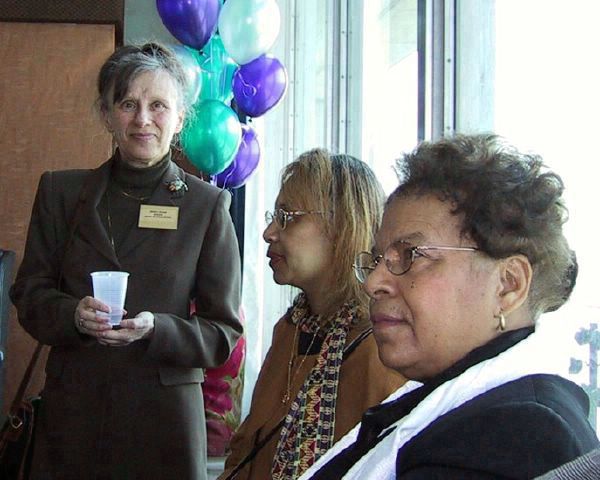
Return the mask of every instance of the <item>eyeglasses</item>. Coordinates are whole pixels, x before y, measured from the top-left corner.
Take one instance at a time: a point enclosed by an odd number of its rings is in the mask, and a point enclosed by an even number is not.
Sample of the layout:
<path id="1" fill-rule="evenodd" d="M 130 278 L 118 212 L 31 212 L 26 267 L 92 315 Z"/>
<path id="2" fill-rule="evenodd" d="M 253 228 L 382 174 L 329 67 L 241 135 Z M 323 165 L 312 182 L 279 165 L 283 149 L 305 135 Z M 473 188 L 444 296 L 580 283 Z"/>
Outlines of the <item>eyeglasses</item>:
<path id="1" fill-rule="evenodd" d="M 321 214 L 324 212 L 318 211 L 287 211 L 280 208 L 273 211 L 274 212 L 268 211 L 265 212 L 265 221 L 269 226 L 274 220 L 281 230 L 285 229 L 288 223 L 294 221 L 295 217 L 300 216 L 311 214 Z"/>
<path id="2" fill-rule="evenodd" d="M 478 248 L 470 247 L 436 246 L 415 246 L 405 241 L 399 241 L 388 246 L 382 255 L 374 255 L 370 252 L 362 252 L 357 255 L 353 266 L 356 277 L 360 283 L 364 283 L 370 274 L 383 259 L 385 265 L 389 272 L 395 275 L 400 276 L 408 272 L 417 258 L 422 257 L 428 258 L 427 251 L 432 250 L 454 251 L 475 252 L 479 250 Z"/>

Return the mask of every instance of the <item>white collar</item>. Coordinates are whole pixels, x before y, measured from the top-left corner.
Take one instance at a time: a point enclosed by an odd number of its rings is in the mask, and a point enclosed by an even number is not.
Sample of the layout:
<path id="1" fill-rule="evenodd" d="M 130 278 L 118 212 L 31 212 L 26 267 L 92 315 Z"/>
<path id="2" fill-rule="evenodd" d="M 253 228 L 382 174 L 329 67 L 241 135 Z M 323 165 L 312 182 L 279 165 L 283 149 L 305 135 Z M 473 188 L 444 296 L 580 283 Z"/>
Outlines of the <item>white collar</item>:
<path id="1" fill-rule="evenodd" d="M 498 386 L 529 375 L 538 374 L 554 374 L 563 376 L 567 375 L 563 356 L 556 354 L 548 349 L 549 344 L 546 333 L 537 328 L 535 332 L 505 351 L 494 357 L 472 366 L 460 375 L 442 384 L 421 401 L 409 414 L 395 422 L 390 428 L 395 427 L 395 431 L 384 439 L 358 461 L 343 478 L 346 480 L 395 479 L 396 452 L 410 440 L 417 435 L 436 419 L 466 402 Z M 319 468 L 356 440 L 360 427 L 359 423 L 301 476 L 299 480 L 308 480 L 317 472 Z M 386 403 L 396 399 L 421 386 L 419 382 L 409 381 L 381 403 Z"/>

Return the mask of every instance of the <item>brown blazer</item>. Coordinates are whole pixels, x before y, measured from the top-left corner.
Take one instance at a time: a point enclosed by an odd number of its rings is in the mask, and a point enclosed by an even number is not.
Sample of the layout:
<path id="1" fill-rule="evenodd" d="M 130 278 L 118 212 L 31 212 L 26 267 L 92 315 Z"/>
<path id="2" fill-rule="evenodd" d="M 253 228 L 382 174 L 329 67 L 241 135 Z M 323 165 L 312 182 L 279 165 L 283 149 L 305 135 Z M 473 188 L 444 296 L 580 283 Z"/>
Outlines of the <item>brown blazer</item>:
<path id="1" fill-rule="evenodd" d="M 255 444 L 265 437 L 289 411 L 290 402 L 284 405 L 282 401 L 287 385 L 287 368 L 291 352 L 297 349 L 297 345 L 292 345 L 294 337 L 294 326 L 285 315 L 274 327 L 272 344 L 263 364 L 254 390 L 249 414 L 232 439 L 230 456 L 226 460 L 225 471 L 219 478 L 224 479 L 242 459 L 251 451 Z M 407 381 L 399 374 L 385 367 L 379 359 L 376 345 L 372 334 L 363 340 L 354 352 L 350 354 L 341 366 L 335 417 L 335 429 L 334 440 L 338 440 L 360 421 L 363 412 L 368 408 L 379 403 Z M 279 431 L 259 452 L 252 462 L 239 473 L 235 480 L 249 479 L 262 480 L 270 478 L 271 467 L 279 437 Z M 292 368 L 293 381 L 291 390 L 293 398 L 297 393 L 316 362 L 318 355 L 309 355 L 302 364 L 302 356 L 296 358 Z M 351 342 L 362 332 L 371 326 L 368 318 L 363 318 L 349 330 L 347 342 Z"/>
<path id="2" fill-rule="evenodd" d="M 242 330 L 238 317 L 240 298 L 240 267 L 237 241 L 229 212 L 230 194 L 187 174 L 172 162 L 148 203 L 179 207 L 178 230 L 139 229 L 135 224 L 124 243 L 120 259 L 115 254 L 96 208 L 109 182 L 112 159 L 95 169 L 48 172 L 42 175 L 33 209 L 24 258 L 11 291 L 20 323 L 38 341 L 52 346 L 46 368 L 47 375 L 37 433 L 33 478 L 93 478 L 107 476 L 126 479 L 149 478 L 204 479 L 206 458 L 204 414 L 200 383 L 203 379 L 203 368 L 217 366 L 226 360 Z M 79 334 L 74 325 L 74 311 L 81 297 L 92 294 L 90 272 L 99 270 L 122 270 L 130 272 L 125 308 L 131 318 L 144 309 L 155 314 L 155 329 L 151 339 L 134 342 L 131 346 L 114 348 L 103 346 L 90 337 Z M 183 179 L 190 189 L 180 198 L 175 198 L 165 184 L 177 178 Z M 197 313 L 190 317 L 189 305 L 195 297 Z M 62 285 L 57 287 L 62 267 Z"/>

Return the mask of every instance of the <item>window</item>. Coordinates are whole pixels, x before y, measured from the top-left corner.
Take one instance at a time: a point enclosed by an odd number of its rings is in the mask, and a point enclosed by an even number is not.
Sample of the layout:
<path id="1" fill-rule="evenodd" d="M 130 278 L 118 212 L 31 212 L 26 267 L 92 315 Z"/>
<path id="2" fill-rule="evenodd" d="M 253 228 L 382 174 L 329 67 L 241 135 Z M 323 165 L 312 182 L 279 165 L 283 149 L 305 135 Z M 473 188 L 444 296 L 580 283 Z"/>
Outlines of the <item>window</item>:
<path id="1" fill-rule="evenodd" d="M 568 3 L 556 0 L 449 1 L 437 0 L 278 0 L 282 16 L 281 32 L 272 51 L 287 67 L 290 85 L 283 102 L 256 122 L 263 133 L 263 154 L 258 171 L 247 185 L 244 284 L 244 306 L 249 324 L 249 343 L 257 347 L 248 356 L 245 406 L 249 405 L 251 388 L 270 343 L 271 327 L 290 304 L 294 292 L 274 284 L 264 254 L 262 213 L 271 207 L 277 193 L 280 169 L 305 150 L 319 145 L 353 154 L 371 164 L 389 194 L 397 180 L 391 169 L 394 159 L 414 147 L 421 138 L 436 138 L 447 132 L 496 131 L 521 148 L 533 150 L 543 155 L 548 165 L 563 177 L 566 187 L 566 199 L 571 215 L 565 231 L 580 260 L 580 275 L 572 300 L 557 312 L 546 316 L 543 323 L 554 331 L 552 349 L 562 349 L 565 369 L 592 394 L 597 392 L 595 351 L 587 341 L 597 337 L 600 303 L 595 298 L 595 275 L 600 269 L 600 256 L 592 229 L 600 193 L 595 183 L 600 165 L 593 144 L 596 112 L 600 111 L 600 74 L 593 69 L 597 42 L 594 20 L 600 17 L 600 4 L 594 0 L 576 0 Z"/>
<path id="2" fill-rule="evenodd" d="M 283 287 L 275 284 L 265 255 L 267 246 L 261 235 L 265 228 L 264 211 L 272 210 L 279 190 L 280 174 L 283 167 L 304 151 L 319 146 L 324 146 L 336 150 L 332 142 L 333 130 L 331 117 L 333 83 L 339 83 L 333 72 L 333 61 L 338 58 L 338 42 L 333 33 L 333 26 L 339 10 L 334 8 L 339 2 L 324 2 L 320 0 L 278 0 L 282 20 L 280 34 L 270 52 L 284 64 L 288 74 L 288 88 L 283 101 L 263 116 L 252 121 L 260 138 L 262 150 L 258 168 L 246 186 L 246 209 L 243 288 L 243 307 L 245 312 L 247 343 L 253 347 L 247 351 L 245 370 L 245 384 L 242 408 L 243 416 L 248 412 L 254 385 L 264 358 L 270 346 L 273 326 L 292 303 L 296 290 L 291 287 Z"/>
<path id="3" fill-rule="evenodd" d="M 593 0 L 578 0 L 568 3 L 556 0 L 504 0 L 495 2 L 476 2 L 491 5 L 485 17 L 465 9 L 459 23 L 465 27 L 456 33 L 466 39 L 487 38 L 489 54 L 475 63 L 490 81 L 487 86 L 494 95 L 486 95 L 487 102 L 468 109 L 466 100 L 476 87 L 462 91 L 465 104 L 456 123 L 466 130 L 494 130 L 522 149 L 540 153 L 549 167 L 562 176 L 565 183 L 565 200 L 571 216 L 564 228 L 570 245 L 578 253 L 579 275 L 577 285 L 569 302 L 555 313 L 544 316 L 543 323 L 554 332 L 552 349 L 562 352 L 565 367 L 569 367 L 574 380 L 586 389 L 594 406 L 598 395 L 597 374 L 597 350 L 600 345 L 597 328 L 600 318 L 600 303 L 598 299 L 596 278 L 600 269 L 600 257 L 594 228 L 600 196 L 597 182 L 600 172 L 600 162 L 595 143 L 597 113 L 600 109 L 600 74 L 595 66 L 598 46 L 596 20 L 600 14 L 600 4 Z M 457 57 L 472 50 L 472 42 L 465 41 L 457 48 Z M 490 115 L 478 127 L 473 118 L 480 116 L 483 109 Z M 595 427 L 597 408 L 592 408 L 591 421 Z M 457 83 L 464 85 L 469 83 L 469 78 L 463 83 L 460 74 Z M 483 28 L 491 25 L 491 31 Z"/>
<path id="4" fill-rule="evenodd" d="M 351 29 L 349 53 L 350 71 L 348 105 L 348 150 L 369 164 L 374 170 L 388 194 L 398 185 L 392 168 L 394 159 L 398 158 L 402 152 L 414 148 L 418 140 L 419 72 L 417 0 L 371 0 L 362 2 L 349 2 L 350 17 L 354 19 Z"/>

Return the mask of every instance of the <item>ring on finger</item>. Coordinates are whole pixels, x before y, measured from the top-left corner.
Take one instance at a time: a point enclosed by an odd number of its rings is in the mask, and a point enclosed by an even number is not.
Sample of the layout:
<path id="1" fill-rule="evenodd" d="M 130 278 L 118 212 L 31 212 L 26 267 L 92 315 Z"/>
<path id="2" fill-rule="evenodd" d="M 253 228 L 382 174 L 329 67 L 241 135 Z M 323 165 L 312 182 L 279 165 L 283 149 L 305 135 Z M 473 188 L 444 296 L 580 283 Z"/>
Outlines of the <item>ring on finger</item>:
<path id="1" fill-rule="evenodd" d="M 83 324 L 84 320 L 81 318 L 80 317 L 78 324 L 79 322 L 79 326 L 82 327 L 84 327 L 84 322 Z"/>

